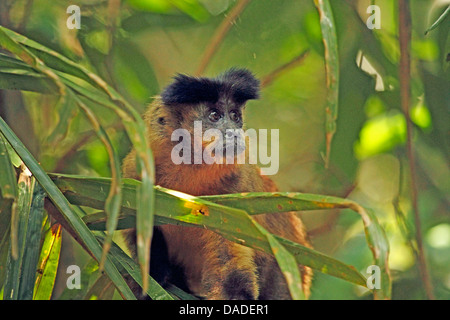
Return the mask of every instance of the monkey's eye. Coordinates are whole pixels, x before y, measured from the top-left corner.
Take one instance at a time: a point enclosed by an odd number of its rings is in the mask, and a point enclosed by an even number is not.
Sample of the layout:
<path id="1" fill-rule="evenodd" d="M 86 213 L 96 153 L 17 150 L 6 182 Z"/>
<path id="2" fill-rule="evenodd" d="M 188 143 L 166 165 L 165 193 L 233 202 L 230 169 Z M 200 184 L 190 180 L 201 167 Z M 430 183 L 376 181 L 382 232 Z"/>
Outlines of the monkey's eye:
<path id="1" fill-rule="evenodd" d="M 210 112 L 210 113 L 208 117 L 212 122 L 216 122 L 220 120 L 221 116 L 221 114 L 217 111 L 213 110 L 215 111 Z"/>
<path id="2" fill-rule="evenodd" d="M 240 115 L 237 111 L 233 110 L 230 113 L 230 117 L 233 122 L 239 122 L 240 120 Z"/>

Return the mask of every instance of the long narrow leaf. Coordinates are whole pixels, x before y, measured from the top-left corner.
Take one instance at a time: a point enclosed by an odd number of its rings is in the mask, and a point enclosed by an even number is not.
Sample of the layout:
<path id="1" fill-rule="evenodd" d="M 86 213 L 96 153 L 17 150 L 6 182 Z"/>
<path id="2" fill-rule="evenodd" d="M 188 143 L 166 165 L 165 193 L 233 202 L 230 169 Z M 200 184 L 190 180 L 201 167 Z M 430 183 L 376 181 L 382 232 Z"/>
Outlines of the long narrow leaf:
<path id="1" fill-rule="evenodd" d="M 425 35 L 426 35 L 431 31 L 438 27 L 445 19 L 449 14 L 450 16 L 450 4 L 447 8 L 439 18 L 425 31 Z"/>
<path id="2" fill-rule="evenodd" d="M 30 91 L 34 92 L 47 93 L 54 93 L 57 89 L 53 82 L 49 80 L 45 77 L 39 75 L 21 74 L 10 73 L 0 72 L 0 89 L 17 90 Z"/>
<path id="3" fill-rule="evenodd" d="M 37 183 L 35 183 L 29 216 L 25 242 L 26 245 L 24 249 L 20 283 L 20 289 L 18 297 L 19 300 L 31 300 L 33 297 L 33 292 L 35 284 L 37 266 L 40 254 L 40 249 L 41 231 L 44 218 L 44 200 L 46 195 L 41 186 Z"/>
<path id="4" fill-rule="evenodd" d="M 110 159 L 114 184 L 111 189 L 110 194 L 105 204 L 105 211 L 109 214 L 110 218 L 108 222 L 108 227 L 109 235 L 105 244 L 101 260 L 100 267 L 103 268 L 107 254 L 117 222 L 117 216 L 119 212 L 119 206 L 121 197 L 120 182 L 120 164 L 116 153 L 105 130 L 101 127 L 95 116 L 85 104 L 78 99 L 75 95 L 71 95 L 86 115 L 93 126 L 99 137 L 106 147 Z M 39 59 L 27 49 L 10 37 L 4 29 L 0 27 L 0 42 L 4 47 L 23 59 L 26 63 L 40 71 L 53 80 L 59 89 L 63 103 L 66 98 L 66 88 L 58 76 Z"/>
<path id="5" fill-rule="evenodd" d="M 100 270 L 103 270 L 104 265 L 107 253 L 111 245 L 113 234 L 117 226 L 118 214 L 119 216 L 122 195 L 121 184 L 121 173 L 119 157 L 108 135 L 104 129 L 100 124 L 97 118 L 91 110 L 81 99 L 77 97 L 69 90 L 69 95 L 74 99 L 91 123 L 97 135 L 105 146 L 110 160 L 111 168 L 112 184 L 107 198 L 105 202 L 105 210 L 108 216 L 107 225 L 108 236 L 107 236 L 103 246 L 103 250 L 102 257 L 100 261 Z"/>
<path id="6" fill-rule="evenodd" d="M 100 274 L 99 278 L 97 280 L 89 290 L 84 298 L 84 300 L 111 300 L 114 293 L 114 286 L 113 286 L 111 281 L 106 275 Z"/>
<path id="7" fill-rule="evenodd" d="M 66 287 L 63 292 L 58 299 L 61 300 L 82 300 L 86 295 L 89 289 L 90 284 L 95 277 L 98 277 L 99 269 L 97 261 L 92 258 L 82 269 L 80 275 L 80 288 L 75 288 L 67 286 Z"/>
<path id="8" fill-rule="evenodd" d="M 17 196 L 17 186 L 16 175 L 7 150 L 6 142 L 1 134 L 0 135 L 0 179 L 0 191 L 3 198 L 8 199 L 12 199 L 14 200 Z"/>
<path id="9" fill-rule="evenodd" d="M 328 90 L 326 112 L 326 147 L 325 164 L 328 168 L 332 140 L 336 130 L 336 121 L 338 114 L 339 84 L 339 61 L 337 40 L 335 23 L 329 0 L 313 0 L 319 12 L 321 29 L 325 52 L 325 64 Z"/>
<path id="10" fill-rule="evenodd" d="M 11 211 L 12 204 L 13 200 L 7 199 L 2 198 L 0 194 L 0 288 L 3 288 L 5 281 L 6 275 L 6 271 L 7 260 L 9 255 L 11 242 L 10 239 Z"/>
<path id="11" fill-rule="evenodd" d="M 65 95 L 65 89 L 63 85 L 59 79 L 53 71 L 49 68 L 39 59 L 27 49 L 18 43 L 7 34 L 8 30 L 0 26 L 0 45 L 22 59 L 26 63 L 44 74 L 55 83 L 58 88 L 61 95 Z"/>
<path id="12" fill-rule="evenodd" d="M 24 254 L 27 243 L 26 243 L 29 218 L 32 196 L 34 183 L 34 179 L 30 174 L 28 170 L 23 165 L 23 169 L 19 177 L 18 184 L 17 208 L 13 211 L 11 219 L 11 245 L 10 252 L 7 263 L 6 280 L 4 290 L 4 298 L 8 300 L 18 300 L 21 296 L 20 284 L 23 273 L 23 268 Z"/>
<path id="13" fill-rule="evenodd" d="M 262 250 L 270 250 L 267 243 L 259 232 L 255 233 L 249 230 L 256 228 L 243 211 L 215 204 L 210 201 L 203 200 L 202 197 L 194 197 L 157 187 L 156 192 L 156 203 L 159 209 L 155 217 L 157 223 L 169 223 L 202 227 L 218 232 L 230 240 Z M 52 177 L 56 184 L 72 203 L 101 209 L 106 198 L 108 187 L 110 183 L 108 179 L 102 178 L 92 178 L 64 175 L 53 175 Z M 294 256 L 297 262 L 322 272 L 362 286 L 366 285 L 365 278 L 353 268 L 348 266 L 343 263 L 309 248 L 284 240 L 279 240 Z M 137 180 L 124 179 L 122 213 L 120 221 L 127 221 L 124 227 L 129 227 L 136 208 L 135 196 L 136 188 L 139 184 Z M 209 215 L 198 214 L 201 208 L 208 209 Z M 101 224 L 102 214 L 97 214 L 97 220 Z M 88 215 L 85 220 L 90 220 Z M 91 223 L 96 220 L 92 218 Z M 327 207 L 323 204 L 322 208 Z"/>
<path id="14" fill-rule="evenodd" d="M 244 211 L 231 208 L 226 208 L 188 195 L 158 187 L 156 192 L 160 197 L 156 199 L 157 206 L 164 209 L 161 210 L 166 218 L 173 218 L 182 222 L 191 223 L 198 226 L 205 226 L 227 238 L 240 244 L 251 245 L 274 255 L 279 264 L 282 271 L 285 276 L 293 298 L 299 299 L 303 297 L 300 274 L 296 263 L 289 252 L 284 249 L 273 236 L 264 229 L 253 219 L 248 216 Z M 133 199 L 133 193 L 127 193 L 130 198 L 124 199 L 129 203 L 135 203 Z M 133 185 L 135 192 L 139 190 L 139 183 Z M 203 215 L 198 212 L 204 212 L 204 209 L 210 213 Z M 176 214 L 177 211 L 181 213 L 180 217 Z M 96 191 L 99 197 L 103 196 Z M 180 199 L 176 195 L 184 197 Z M 248 244 L 246 238 L 250 239 Z"/>
<path id="15" fill-rule="evenodd" d="M 120 163 L 117 155 L 106 132 L 101 126 L 93 112 L 77 97 L 69 91 L 70 97 L 66 88 L 59 77 L 32 53 L 27 49 L 17 42 L 7 34 L 9 32 L 0 28 L 0 42 L 4 47 L 23 59 L 26 63 L 42 72 L 54 81 L 58 88 L 61 95 L 62 105 L 66 104 L 66 100 L 70 101 L 75 100 L 78 105 L 91 123 L 95 131 L 102 142 L 105 146 L 110 160 L 113 183 L 109 196 L 105 204 L 105 211 L 109 214 L 108 227 L 108 237 L 103 248 L 103 252 L 99 268 L 103 269 L 105 259 L 112 240 L 112 235 L 117 224 L 117 216 L 119 212 L 119 205 L 121 201 L 120 178 L 121 178 L 120 169 Z"/>
<path id="16" fill-rule="evenodd" d="M 68 201 L 59 190 L 31 154 L 4 121 L 1 117 L 0 119 L 0 130 L 13 148 L 23 161 L 47 193 L 49 197 L 62 214 L 69 225 L 71 225 L 80 238 L 98 261 L 100 261 L 102 254 L 102 248 L 91 232 L 84 223 L 73 210 Z M 135 299 L 135 297 L 120 274 L 112 263 L 106 258 L 105 266 L 105 270 L 118 289 L 126 299 Z"/>
<path id="17" fill-rule="evenodd" d="M 78 108 L 76 108 L 76 105 L 72 95 L 70 94 L 64 98 L 60 98 L 56 107 L 57 112 L 59 117 L 56 127 L 52 131 L 52 132 L 47 139 L 47 143 L 51 144 L 55 148 L 68 134 L 71 121 L 75 118 L 78 113 Z"/>
<path id="18" fill-rule="evenodd" d="M 364 226 L 368 246 L 371 249 L 375 265 L 379 266 L 382 273 L 382 289 L 373 291 L 376 298 L 389 298 L 391 294 L 391 283 L 388 263 L 389 247 L 387 238 L 373 211 L 365 208 L 352 201 L 335 197 L 299 193 L 281 192 L 273 193 L 255 193 L 231 195 L 207 196 L 201 197 L 213 202 L 232 207 L 244 209 L 251 214 L 257 214 L 306 210 L 317 210 L 326 209 L 347 208 L 351 209 L 360 215 Z"/>
<path id="19" fill-rule="evenodd" d="M 112 243 L 111 250 L 112 259 L 117 266 L 119 270 L 123 269 L 122 273 L 126 272 L 142 287 L 144 287 L 143 283 L 143 279 L 141 274 L 139 265 L 124 252 L 123 252 L 121 248 L 114 243 Z M 152 300 L 174 300 L 169 293 L 165 290 L 152 278 L 148 277 L 149 282 L 147 286 L 146 293 Z"/>
<path id="20" fill-rule="evenodd" d="M 33 297 L 34 300 L 50 300 L 55 282 L 58 269 L 62 238 L 61 233 L 62 229 L 60 224 L 55 224 L 46 233 L 42 247 L 38 265 L 36 281 L 35 281 Z"/>
<path id="21" fill-rule="evenodd" d="M 8 29 L 1 26 L 0 32 L 4 39 L 4 46 L 12 52 L 21 54 L 21 58 L 27 63 L 38 68 L 55 81 L 61 92 L 63 88 L 58 77 L 54 77 L 54 72 L 46 67 L 41 68 L 40 60 L 35 58 L 32 52 L 52 68 L 73 75 L 86 81 L 103 91 L 115 103 L 110 105 L 120 118 L 131 141 L 136 150 L 138 167 L 140 168 L 140 172 L 142 183 L 141 190 L 137 195 L 140 204 L 137 213 L 137 232 L 138 254 L 142 269 L 142 276 L 146 277 L 149 264 L 149 253 L 153 227 L 154 205 L 154 196 L 153 192 L 154 178 L 154 170 L 153 155 L 151 150 L 148 146 L 145 124 L 137 111 L 119 94 L 111 87 L 99 77 L 86 69 L 54 51 Z M 16 44 L 21 44 L 27 47 L 27 49 L 21 48 L 16 46 Z M 0 44 L 2 44 L 2 39 L 0 36 Z M 143 285 L 146 286 L 146 280 Z"/>

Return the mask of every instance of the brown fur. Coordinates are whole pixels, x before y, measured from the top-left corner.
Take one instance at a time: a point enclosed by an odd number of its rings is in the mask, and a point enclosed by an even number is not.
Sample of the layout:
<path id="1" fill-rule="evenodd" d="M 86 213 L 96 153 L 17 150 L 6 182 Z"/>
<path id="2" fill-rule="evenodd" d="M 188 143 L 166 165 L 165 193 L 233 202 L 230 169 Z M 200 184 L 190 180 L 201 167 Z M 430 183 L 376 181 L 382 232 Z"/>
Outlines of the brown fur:
<path id="1" fill-rule="evenodd" d="M 169 258 L 172 263 L 183 266 L 187 286 L 191 292 L 209 299 L 290 299 L 285 281 L 274 258 L 265 253 L 248 248 L 226 240 L 212 231 L 196 228 L 171 225 L 159 226 L 167 242 Z M 157 97 L 145 115 L 145 120 L 148 125 L 148 136 L 155 159 L 156 173 L 156 184 L 169 188 L 197 196 L 243 192 L 276 191 L 276 186 L 269 178 L 260 175 L 258 166 L 245 164 L 239 165 L 203 165 L 185 164 L 175 165 L 171 160 L 171 151 L 175 143 L 169 140 L 173 129 L 182 127 L 192 132 L 193 119 L 197 116 L 198 108 L 185 107 L 178 109 L 166 106 Z M 284 214 L 255 216 L 256 221 L 271 232 L 303 245 L 310 246 L 301 221 L 293 212 Z M 135 152 L 133 151 L 124 159 L 123 170 L 125 176 L 138 179 L 135 163 Z M 304 294 L 309 295 L 312 272 L 309 268 L 301 267 Z"/>

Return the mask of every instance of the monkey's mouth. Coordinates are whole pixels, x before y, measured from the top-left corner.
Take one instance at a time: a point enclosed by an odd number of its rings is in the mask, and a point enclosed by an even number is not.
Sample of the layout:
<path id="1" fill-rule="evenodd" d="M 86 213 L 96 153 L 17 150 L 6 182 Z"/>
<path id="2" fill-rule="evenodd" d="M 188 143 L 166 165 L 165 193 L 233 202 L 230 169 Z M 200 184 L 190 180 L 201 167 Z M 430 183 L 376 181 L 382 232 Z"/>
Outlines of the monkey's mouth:
<path id="1" fill-rule="evenodd" d="M 207 164 L 211 164 L 215 163 L 220 164 L 230 164 L 243 163 L 244 161 L 246 147 L 243 139 L 239 139 L 239 137 L 228 139 L 224 139 L 224 141 L 217 140 L 215 141 L 203 142 L 202 146 L 203 146 L 202 150 L 203 162 Z"/>
<path id="2" fill-rule="evenodd" d="M 205 157 L 209 153 L 213 157 L 218 159 L 222 158 L 231 160 L 236 158 L 245 152 L 245 144 L 236 141 L 232 142 L 225 142 L 221 145 L 217 144 L 208 144 L 203 151 Z"/>

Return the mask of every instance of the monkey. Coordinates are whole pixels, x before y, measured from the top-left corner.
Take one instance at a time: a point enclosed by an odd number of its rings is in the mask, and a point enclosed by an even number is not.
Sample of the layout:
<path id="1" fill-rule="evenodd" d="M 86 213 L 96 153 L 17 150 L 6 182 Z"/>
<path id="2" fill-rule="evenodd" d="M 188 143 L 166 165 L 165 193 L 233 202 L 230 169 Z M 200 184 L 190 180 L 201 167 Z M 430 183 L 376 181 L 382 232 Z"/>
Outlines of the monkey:
<path id="1" fill-rule="evenodd" d="M 153 152 L 155 165 L 155 184 L 196 196 L 251 192 L 274 192 L 278 190 L 274 182 L 266 176 L 261 175 L 260 168 L 256 164 L 236 163 L 185 163 L 175 164 L 171 157 L 174 147 L 180 141 L 171 141 L 173 131 L 182 128 L 193 134 L 195 121 L 202 121 L 202 130 L 217 129 L 227 138 L 217 142 L 234 149 L 235 156 L 245 149 L 240 139 L 229 139 L 226 130 L 231 129 L 240 129 L 244 127 L 243 113 L 247 101 L 260 98 L 260 83 L 248 69 L 232 68 L 214 78 L 188 76 L 180 73 L 174 79 L 149 106 L 144 116 L 148 131 L 149 145 Z M 290 299 L 289 291 L 285 280 L 275 259 L 268 254 L 225 239 L 212 231 L 195 227 L 179 226 L 167 224 L 155 227 L 151 248 L 150 273 L 159 283 L 172 283 L 189 292 L 205 299 L 232 300 L 279 300 Z M 308 247 L 311 245 L 302 222 L 298 216 L 293 211 L 276 215 L 256 215 L 254 219 L 270 232 Z M 124 177 L 140 179 L 136 169 L 136 155 L 133 149 L 124 159 L 122 167 Z M 306 297 L 310 294 L 312 271 L 309 267 L 299 265 L 302 281 L 302 288 Z M 125 236 L 131 251 L 135 255 L 136 237 L 135 229 L 127 230 Z M 190 153 L 182 156 L 192 159 L 195 155 L 195 146 Z M 201 141 L 202 151 L 207 147 Z"/>

